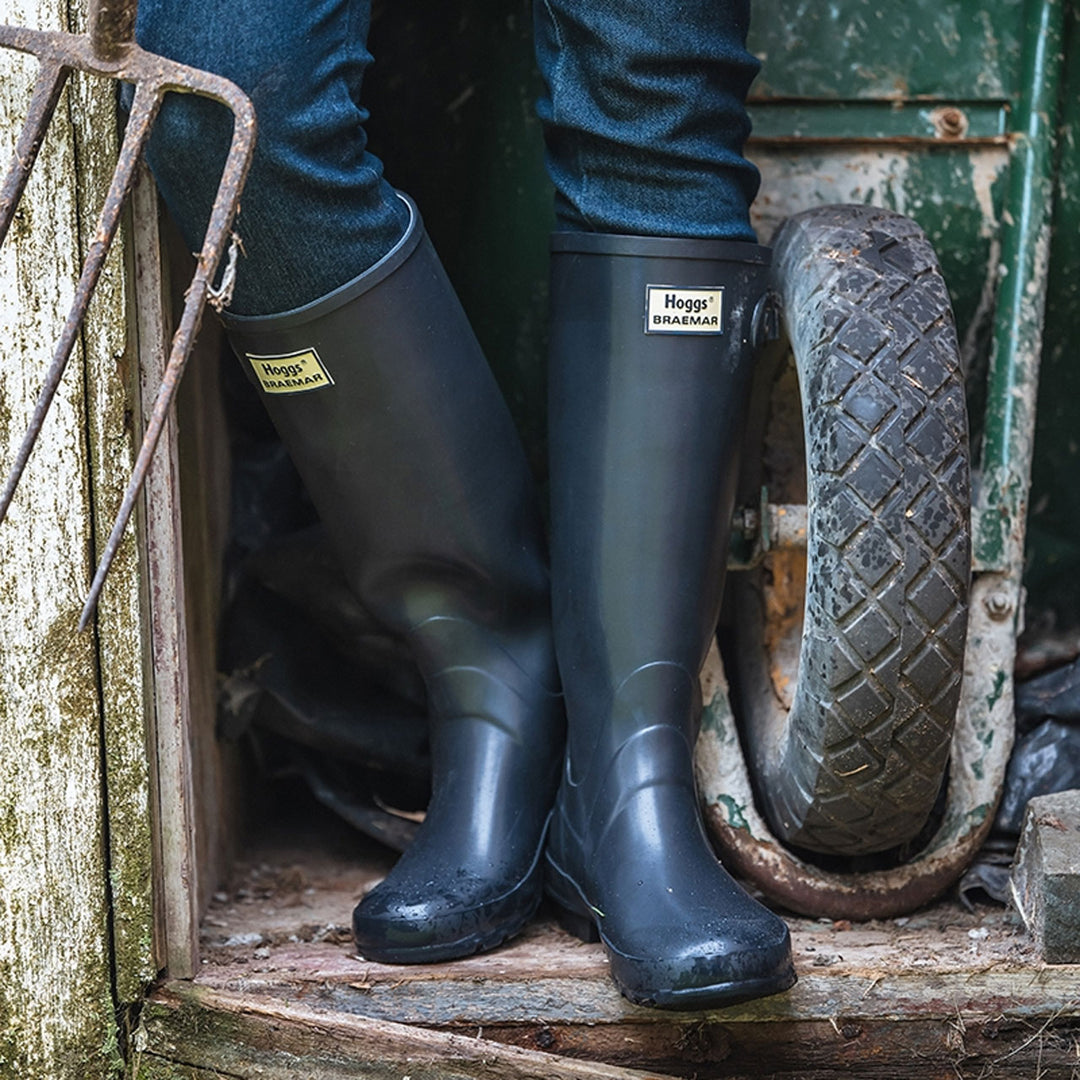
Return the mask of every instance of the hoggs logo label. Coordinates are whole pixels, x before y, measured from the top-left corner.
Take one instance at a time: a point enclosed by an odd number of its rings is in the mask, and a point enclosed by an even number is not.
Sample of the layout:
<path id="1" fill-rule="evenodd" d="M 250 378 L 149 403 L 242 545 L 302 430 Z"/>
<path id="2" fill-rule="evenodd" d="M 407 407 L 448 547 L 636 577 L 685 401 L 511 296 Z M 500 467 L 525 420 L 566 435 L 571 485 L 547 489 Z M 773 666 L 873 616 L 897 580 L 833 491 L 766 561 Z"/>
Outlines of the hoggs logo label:
<path id="1" fill-rule="evenodd" d="M 667 286 L 648 285 L 647 289 L 646 308 L 646 333 L 659 333 L 723 334 L 723 287 L 678 288 Z"/>
<path id="2" fill-rule="evenodd" d="M 270 394 L 282 394 L 303 392 L 333 385 L 333 380 L 314 348 L 290 354 L 275 356 L 261 356 L 246 354 L 263 390 Z"/>

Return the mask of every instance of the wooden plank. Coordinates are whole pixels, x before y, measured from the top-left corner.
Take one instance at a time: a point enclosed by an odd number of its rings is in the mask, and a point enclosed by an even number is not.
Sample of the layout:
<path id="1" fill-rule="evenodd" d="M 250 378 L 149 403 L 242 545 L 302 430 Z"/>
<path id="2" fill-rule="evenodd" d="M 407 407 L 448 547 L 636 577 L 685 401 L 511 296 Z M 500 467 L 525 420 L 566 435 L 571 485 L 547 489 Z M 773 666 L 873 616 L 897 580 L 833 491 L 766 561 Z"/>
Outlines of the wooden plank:
<path id="1" fill-rule="evenodd" d="M 609 980 L 603 949 L 574 940 L 548 919 L 536 919 L 519 938 L 498 950 L 449 964 L 385 966 L 358 959 L 349 932 L 349 915 L 356 899 L 385 874 L 391 860 L 372 845 L 368 852 L 347 837 L 319 839 L 299 828 L 287 842 L 275 836 L 250 851 L 211 906 L 202 926 L 202 964 L 196 982 L 212 989 L 285 999 L 301 997 L 314 1007 L 424 1025 L 485 1025 L 540 1020 L 565 1023 L 649 1023 L 669 1014 L 633 1006 L 620 996 Z M 967 1011 L 995 1010 L 1033 1018 L 1067 1005 L 1066 1015 L 1080 1015 L 1080 982 L 1073 967 L 1040 964 L 1032 941 L 1013 914 L 989 905 L 969 913 L 957 903 L 945 903 L 912 917 L 859 924 L 789 918 L 799 982 L 789 993 L 725 1010 L 729 1020 L 756 1023 L 800 1019 L 920 1017 L 946 1019 Z"/>
<path id="2" fill-rule="evenodd" d="M 1015 1080 L 1074 1075 L 1080 1038 L 1080 1019 L 1054 1010 L 1034 1019 L 989 1010 L 933 1018 L 912 1016 L 865 1020 L 841 1015 L 825 1020 L 806 1020 L 797 1016 L 760 1022 L 739 1021 L 730 1010 L 682 1015 L 655 1011 L 635 1022 L 575 1024 L 537 1022 L 464 1026 L 440 1031 L 347 1013 L 327 1011 L 312 1000 L 269 998 L 212 990 L 189 983 L 174 983 L 149 998 L 135 1042 L 141 1054 L 240 1077 L 286 1078 L 301 1075 L 319 1080 L 370 1078 L 547 1077 L 556 1080 L 656 1078 L 669 1077 L 834 1080 L 839 1073 L 874 1080 L 995 1077 Z"/>
<path id="3" fill-rule="evenodd" d="M 220 321 L 209 307 L 177 399 L 178 445 L 184 575 L 183 579 L 187 650 L 188 719 L 191 742 L 197 872 L 196 908 L 201 915 L 234 860 L 245 821 L 236 745 L 225 743 L 217 738 L 218 626 L 223 591 L 222 572 L 229 527 L 231 458 L 220 388 L 220 364 L 236 362 L 225 346 Z M 180 298 L 195 268 L 177 232 L 173 229 L 165 235 L 170 258 L 174 297 Z"/>
<path id="4" fill-rule="evenodd" d="M 206 1070 L 169 1061 L 157 1055 L 136 1053 L 133 1059 L 131 1073 L 132 1080 L 236 1080 L 226 1074 L 215 1070 Z"/>
<path id="5" fill-rule="evenodd" d="M 564 1080 L 664 1080 L 661 1074 L 575 1060 L 494 1042 L 484 1038 L 442 1032 L 347 1015 L 328 1015 L 295 1003 L 286 1004 L 174 982 L 171 988 L 154 993 L 145 1005 L 135 1043 L 136 1051 L 241 1078 L 258 1077 L 268 1080 L 294 1080 L 299 1075 L 316 1080 L 342 1080 L 361 1077 L 380 1080 Z"/>
<path id="6" fill-rule="evenodd" d="M 177 422 L 174 414 L 167 420 L 147 479 L 143 509 L 146 606 L 149 628 L 146 664 L 150 674 L 148 710 L 150 718 L 148 737 L 154 816 L 156 961 L 176 977 L 189 977 L 197 967 L 198 869 L 188 659 Z M 140 358 L 137 414 L 148 415 L 162 375 L 170 339 L 171 316 L 167 309 L 168 281 L 161 278 L 164 256 L 157 224 L 157 201 L 148 177 L 142 176 L 136 190 L 134 210 L 140 223 L 139 242 L 133 250 L 137 294 L 136 319 Z"/>
<path id="7" fill-rule="evenodd" d="M 1033 798 L 1028 802 L 1012 872 L 1011 891 L 1014 902 L 1035 942 L 1039 955 L 1050 962 L 1073 964 L 1080 962 L 1080 851 L 1077 844 L 1077 834 L 1080 830 L 1080 790 L 1071 790 Z"/>
<path id="8" fill-rule="evenodd" d="M 155 1012 L 148 1049 L 166 1059 L 187 1060 L 192 1016 L 218 1037 L 223 1031 L 219 1008 L 231 1016 L 240 1002 L 263 1017 L 225 1057 L 215 1058 L 208 1042 L 196 1063 L 232 1072 L 248 1050 L 261 1068 L 281 1067 L 284 1053 L 304 1053 L 301 1072 L 315 1076 L 392 1075 L 400 1063 L 392 1053 L 364 1043 L 332 1060 L 337 1038 L 275 1043 L 272 1028 L 285 1014 L 322 1032 L 325 1024 L 406 1024 L 421 1036 L 436 1031 L 551 1055 L 559 1066 L 568 1059 L 659 1075 L 834 1080 L 839 1070 L 866 1078 L 1028 1076 L 1070 1075 L 1080 1043 L 1080 986 L 1073 968 L 1038 963 L 1031 940 L 1012 914 L 989 906 L 970 912 L 949 902 L 907 918 L 862 924 L 790 918 L 799 982 L 788 994 L 706 1013 L 677 1013 L 634 1007 L 611 984 L 602 948 L 577 941 L 541 917 L 518 940 L 490 953 L 447 964 L 396 967 L 374 964 L 356 957 L 347 920 L 354 900 L 384 874 L 390 859 L 342 836 L 321 820 L 322 846 L 301 827 L 287 844 L 276 834 L 250 851 L 211 905 L 202 927 L 202 965 L 194 984 L 167 984 L 164 1009 Z M 363 1055 L 379 1052 L 374 1065 Z"/>
<path id="9" fill-rule="evenodd" d="M 0 762 L 0 1075 L 92 1078 L 110 1076 L 117 1064 L 113 998 L 110 984 L 100 704 L 94 635 L 77 633 L 76 625 L 88 583 L 92 525 L 82 364 L 77 354 L 51 411 L 8 518 L 0 528 Z M 6 470 L 25 427 L 74 288 L 78 253 L 79 213 L 70 99 L 57 113 L 0 262 L 0 339 L 4 344 L 0 376 L 0 469 Z M 34 65 L 7 50 L 0 57 L 0 161 L 8 162 L 28 98 Z M 8 0 L 4 14 L 8 22 L 62 29 L 67 6 L 54 0 Z"/>
<path id="10" fill-rule="evenodd" d="M 98 606 L 96 620 L 102 702 L 108 832 L 108 868 L 115 988 L 121 1002 L 136 1003 L 159 969 L 153 946 L 153 899 L 149 776 L 146 723 L 151 676 L 143 565 L 134 524 L 122 541 Z M 139 333 L 134 251 L 144 252 L 148 242 L 147 219 L 137 212 L 138 225 L 133 229 L 130 216 L 106 263 L 83 327 L 83 339 L 95 545 L 99 552 L 106 541 L 132 465 L 141 428 L 138 403 Z M 115 113 L 115 84 L 104 79 L 75 79 L 72 90 L 81 240 L 85 247 L 94 234 L 96 220 L 119 150 L 118 131 L 110 119 Z M 134 202 L 146 201 L 145 183 L 136 193 Z M 142 259 L 137 267 L 146 276 Z"/>
<path id="11" fill-rule="evenodd" d="M 148 777 L 148 818 L 151 831 L 147 848 L 151 858 L 152 957 L 157 971 L 167 967 L 169 924 L 177 925 L 176 911 L 180 911 L 176 940 L 189 942 L 194 912 L 183 902 L 184 890 L 166 889 L 166 877 L 180 874 L 191 858 L 186 853 L 195 840 L 188 834 L 180 834 L 184 847 L 170 858 L 168 873 L 162 847 L 162 813 L 168 813 L 171 800 L 163 800 L 159 762 L 159 739 L 178 724 L 175 713 L 183 707 L 183 695 L 178 696 L 182 672 L 171 666 L 159 680 L 156 664 L 175 655 L 170 642 L 154 632 L 154 614 L 171 596 L 169 585 L 175 580 L 170 568 L 179 533 L 170 502 L 169 485 L 174 474 L 171 463 L 175 455 L 175 419 L 168 418 L 145 484 L 143 501 L 137 508 L 141 580 L 140 601 L 146 630 L 142 637 L 142 664 L 144 671 L 144 754 Z M 166 282 L 164 276 L 156 189 L 147 169 L 139 169 L 132 194 L 131 231 L 128 252 L 132 302 L 129 306 L 129 325 L 138 355 L 136 391 L 132 395 L 134 412 L 143 427 L 153 391 L 148 382 L 151 373 L 160 378 L 168 342 L 165 302 Z M 190 943 L 183 948 L 186 956 L 192 952 Z M 169 769 L 183 771 L 183 764 Z"/>
<path id="12" fill-rule="evenodd" d="M 208 310 L 179 392 L 175 413 L 166 426 L 146 487 L 145 550 L 151 644 L 148 666 L 153 673 L 151 756 L 154 793 L 158 956 L 171 977 L 189 977 L 198 969 L 198 919 L 234 856 L 243 821 L 234 747 L 223 747 L 216 738 L 216 655 L 222 557 L 227 538 L 229 483 L 228 445 L 217 380 L 222 331 L 216 318 Z M 149 179 L 135 190 L 135 213 L 146 241 L 134 245 L 141 362 L 141 405 L 146 413 L 158 386 L 175 318 L 170 310 L 180 303 L 194 267 L 173 229 L 156 230 L 156 200 Z"/>
<path id="13" fill-rule="evenodd" d="M 985 1014 L 977 1017 L 957 1016 L 943 1020 L 879 1020 L 789 1021 L 769 1024 L 729 1023 L 706 1017 L 695 1023 L 642 1026 L 622 1024 L 608 1028 L 485 1027 L 485 1038 L 529 1047 L 542 1046 L 560 1055 L 663 1070 L 678 1076 L 732 1080 L 743 1077 L 759 1080 L 836 1080 L 841 1075 L 877 1080 L 986 1080 L 1024 1080 L 1075 1077 L 1080 1026 L 1076 1021 L 1047 1018 L 1035 1021 Z"/>
<path id="14" fill-rule="evenodd" d="M 284 999 L 303 997 L 317 1008 L 427 1025 L 484 1025 L 531 1021 L 580 1024 L 655 1023 L 669 1014 L 630 1005 L 607 979 L 606 960 L 599 946 L 583 946 L 550 924 L 538 923 L 519 941 L 487 955 L 445 965 L 390 967 L 357 959 L 342 927 L 339 940 L 292 941 L 239 934 L 224 939 L 238 944 L 206 952 L 198 983 L 216 989 Z M 1080 1016 L 1080 985 L 1074 967 L 1039 964 L 1025 945 L 1017 958 L 1008 957 L 1016 938 L 1003 930 L 998 941 L 968 937 L 964 928 L 911 936 L 872 929 L 833 933 L 796 925 L 795 952 L 799 983 L 786 994 L 728 1008 L 723 1014 L 734 1023 L 768 1023 L 791 1019 L 828 1021 L 839 1016 L 870 1019 L 911 1018 L 947 1019 L 967 1012 L 994 1012 L 1032 1019 L 1062 1008 L 1064 1016 Z M 305 932 L 315 937 L 325 932 L 312 923 Z"/>

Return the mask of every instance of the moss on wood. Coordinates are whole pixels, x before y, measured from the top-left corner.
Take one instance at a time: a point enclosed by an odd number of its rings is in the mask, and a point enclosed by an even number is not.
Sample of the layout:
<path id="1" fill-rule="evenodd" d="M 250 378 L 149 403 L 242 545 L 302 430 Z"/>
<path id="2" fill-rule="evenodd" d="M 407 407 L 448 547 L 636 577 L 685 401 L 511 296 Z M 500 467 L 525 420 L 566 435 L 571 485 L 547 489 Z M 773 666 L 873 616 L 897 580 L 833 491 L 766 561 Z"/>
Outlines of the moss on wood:
<path id="1" fill-rule="evenodd" d="M 100 673 L 95 636 L 76 632 L 76 621 L 88 585 L 95 514 L 90 489 L 115 489 L 119 459 L 89 463 L 95 429 L 106 446 L 122 428 L 126 400 L 114 383 L 88 394 L 104 358 L 115 372 L 115 343 L 125 341 L 121 263 L 114 261 L 51 410 L 7 520 L 0 531 L 0 780 L 0 1077 L 96 1080 L 117 1076 L 122 1064 L 116 1023 L 110 946 L 103 759 L 113 760 L 112 744 L 124 744 L 116 803 L 137 807 L 113 834 L 131 852 L 136 871 L 113 857 L 113 892 L 138 897 L 121 938 L 136 941 L 124 970 L 137 970 L 140 990 L 151 971 L 149 956 L 149 827 L 147 811 L 140 648 L 110 652 Z M 115 148 L 107 137 L 115 102 L 114 87 L 78 82 L 63 97 L 25 194 L 21 215 L 0 257 L 0 337 L 5 343 L 5 362 L 0 369 L 0 469 L 10 467 L 10 448 L 22 435 L 75 287 L 81 243 L 100 204 Z M 34 69 L 7 50 L 0 57 L 0 159 L 7 160 L 28 98 Z M 9 0 L 4 20 L 44 28 L 65 28 L 68 0 Z M 102 686 L 120 681 L 134 689 L 110 694 L 105 725 L 110 749 L 103 755 Z M 127 552 L 127 609 L 138 612 L 134 550 Z"/>

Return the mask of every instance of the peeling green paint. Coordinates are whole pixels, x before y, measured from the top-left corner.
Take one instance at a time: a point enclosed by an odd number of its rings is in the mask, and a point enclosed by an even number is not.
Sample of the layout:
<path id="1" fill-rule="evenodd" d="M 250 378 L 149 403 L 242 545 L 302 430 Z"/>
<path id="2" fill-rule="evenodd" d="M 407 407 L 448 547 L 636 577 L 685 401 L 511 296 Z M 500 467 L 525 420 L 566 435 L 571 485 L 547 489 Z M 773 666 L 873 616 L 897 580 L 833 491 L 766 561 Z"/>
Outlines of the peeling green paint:
<path id="1" fill-rule="evenodd" d="M 1080 466 L 1080 366 L 1076 363 L 1074 343 L 1080 338 L 1080 247 L 1075 240 L 1080 233 L 1080 65 L 1080 9 L 1074 3 L 1066 13 L 1068 47 L 1066 51 L 1052 237 L 1041 374 L 1036 417 L 1035 447 L 1028 524 L 1027 563 L 1024 576 L 1029 626 L 1051 618 L 1057 631 L 1067 631 L 1080 625 L 1080 486 L 1075 482 Z"/>
<path id="2" fill-rule="evenodd" d="M 1021 77 L 1025 92 L 1018 95 L 1012 117 L 1013 149 L 1006 206 L 1001 232 L 1001 278 L 997 298 L 993 343 L 987 378 L 987 410 L 982 442 L 983 483 L 979 486 L 974 517 L 973 560 L 976 570 L 1007 570 L 1021 558 L 1034 437 L 1034 413 L 1048 284 L 1058 108 L 1061 89 L 1065 0 L 1044 0 L 1033 7 L 1024 49 Z"/>
<path id="3" fill-rule="evenodd" d="M 995 675 L 991 693 L 986 697 L 986 703 L 988 710 L 992 710 L 1000 698 L 1006 686 L 1008 678 L 1008 673 L 1003 670 L 999 670 Z M 993 738 L 993 732 L 987 732 L 984 738 L 985 744 L 989 746 Z"/>
<path id="4" fill-rule="evenodd" d="M 920 223 L 937 254 L 949 289 L 961 337 L 970 334 L 978 312 L 985 324 L 982 328 L 983 340 L 988 339 L 990 310 L 979 312 L 986 276 L 994 261 L 992 249 L 1000 218 L 1003 182 L 1007 174 L 1007 156 L 997 147 L 932 147 L 910 152 L 904 181 L 903 211 Z"/>
<path id="5" fill-rule="evenodd" d="M 744 807 L 731 796 L 724 794 L 719 794 L 716 801 L 724 806 L 728 824 L 735 828 L 750 831 L 750 826 L 744 814 Z"/>
<path id="6" fill-rule="evenodd" d="M 750 48 L 766 62 L 753 91 L 758 95 L 782 98 L 860 99 L 930 96 L 972 100 L 1007 97 L 1015 90 L 1019 52 L 1025 29 L 1023 0 L 998 0 L 989 10 L 965 0 L 943 0 L 932 4 L 885 0 L 834 0 L 828 4 L 802 3 L 794 6 L 781 0 L 756 0 L 752 10 Z"/>

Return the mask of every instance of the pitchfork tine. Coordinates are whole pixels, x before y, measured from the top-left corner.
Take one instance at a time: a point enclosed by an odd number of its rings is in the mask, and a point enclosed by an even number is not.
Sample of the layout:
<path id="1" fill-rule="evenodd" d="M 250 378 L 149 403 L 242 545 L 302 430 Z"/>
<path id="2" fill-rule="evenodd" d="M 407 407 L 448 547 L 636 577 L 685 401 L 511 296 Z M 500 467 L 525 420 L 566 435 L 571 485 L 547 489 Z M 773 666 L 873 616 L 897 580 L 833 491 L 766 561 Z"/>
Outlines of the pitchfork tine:
<path id="1" fill-rule="evenodd" d="M 213 277 L 221 258 L 233 215 L 232 210 L 244 182 L 254 127 L 254 116 L 247 102 L 238 100 L 233 105 L 236 117 L 233 139 L 193 279 L 187 291 L 184 309 L 171 345 L 170 354 L 126 491 L 95 574 L 79 623 L 80 632 L 88 625 L 107 575 L 134 507 L 136 498 L 144 482 L 197 333 Z"/>
<path id="2" fill-rule="evenodd" d="M 4 241 L 46 132 L 48 125 L 66 81 L 68 69 L 50 57 L 42 63 L 33 93 L 25 122 L 16 145 L 11 165 L 0 193 L 0 245 Z"/>
<path id="3" fill-rule="evenodd" d="M 89 0 L 87 36 L 0 25 L 0 45 L 37 56 L 41 64 L 27 119 L 17 145 L 15 158 L 0 190 L 0 244 L 6 234 L 69 70 L 83 71 L 136 84 L 135 97 L 117 164 L 96 232 L 82 268 L 76 294 L 14 466 L 0 497 L 0 522 L 4 519 L 72 352 L 90 298 L 119 225 L 122 207 L 133 183 L 136 166 L 165 92 L 190 92 L 216 100 L 231 110 L 235 119 L 232 143 L 183 313 L 130 481 L 100 562 L 78 626 L 81 631 L 87 626 L 143 483 L 191 350 L 208 295 L 218 307 L 227 302 L 227 288 L 216 294 L 211 287 L 227 241 L 252 156 L 257 123 L 249 98 L 231 81 L 142 50 L 134 41 L 138 0 Z"/>
<path id="4" fill-rule="evenodd" d="M 0 522 L 3 521 L 64 373 L 80 329 L 81 322 L 119 224 L 124 199 L 133 181 L 138 156 L 160 103 L 160 98 L 154 90 L 138 86 L 117 169 L 113 177 L 92 243 L 86 257 L 73 301 L 29 425 L 0 498 Z"/>

